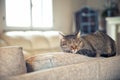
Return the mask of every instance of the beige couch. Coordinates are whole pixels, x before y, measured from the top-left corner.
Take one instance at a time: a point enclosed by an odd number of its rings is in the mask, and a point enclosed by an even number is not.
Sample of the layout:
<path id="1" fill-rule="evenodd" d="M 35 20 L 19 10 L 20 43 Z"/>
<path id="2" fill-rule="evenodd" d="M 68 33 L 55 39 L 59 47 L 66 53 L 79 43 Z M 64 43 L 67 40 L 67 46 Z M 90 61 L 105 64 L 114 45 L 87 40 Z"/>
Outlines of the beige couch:
<path id="1" fill-rule="evenodd" d="M 0 80 L 120 80 L 120 56 L 116 56 L 108 58 L 98 58 L 100 57 L 94 58 L 88 57 L 77 54 L 72 54 L 59 52 L 60 50 L 59 44 L 58 41 L 59 41 L 58 32 L 51 31 L 51 33 L 47 32 L 39 32 L 35 31 L 35 33 L 28 31 L 26 32 L 14 32 L 16 33 L 11 32 L 3 33 L 0 37 L 0 47 L 1 45 L 0 52 Z M 31 68 L 33 72 L 27 73 L 27 69 L 30 67 Z M 16 46 L 21 46 L 21 47 L 1 47 L 4 46 L 10 46 L 12 45 Z M 26 68 L 26 66 L 24 58 L 24 55 L 27 62 L 29 64 Z M 40 55 L 35 56 L 33 55 L 38 54 Z M 46 53 L 47 54 L 40 54 L 42 53 Z M 29 58 L 28 57 L 28 56 L 33 56 Z M 36 43 L 38 42 L 39 44 Z M 21 48 L 22 47 L 23 47 L 23 49 Z M 27 56 L 27 60 L 26 58 Z"/>
<path id="2" fill-rule="evenodd" d="M 24 50 L 23 50 L 25 57 L 26 58 L 27 58 L 34 55 L 48 52 L 56 52 L 61 51 L 59 43 L 59 35 L 58 31 L 12 31 L 10 32 L 6 32 L 0 35 L 0 47 L 7 46 L 19 46 L 23 47 Z"/>
<path id="3" fill-rule="evenodd" d="M 84 56 L 78 54 L 60 53 L 56 54 L 58 53 L 51 54 L 52 58 L 51 58 L 49 54 L 49 56 L 45 54 L 41 56 L 41 55 L 38 56 L 42 58 L 38 61 L 38 59 L 34 60 L 35 61 L 33 65 L 37 65 L 37 61 L 41 66 L 41 64 L 45 63 L 43 64 L 51 65 L 51 67 L 33 72 L 29 73 L 26 73 L 26 67 L 24 59 L 22 52 L 22 48 L 20 47 L 3 47 L 1 48 L 0 49 L 0 80 L 120 80 L 120 66 L 119 62 L 120 60 L 120 56 L 116 56 L 108 58 L 92 58 Z M 45 62 L 48 61 L 49 61 L 49 58 L 52 63 L 53 64 L 49 64 Z M 47 57 L 44 57 L 45 56 Z"/>

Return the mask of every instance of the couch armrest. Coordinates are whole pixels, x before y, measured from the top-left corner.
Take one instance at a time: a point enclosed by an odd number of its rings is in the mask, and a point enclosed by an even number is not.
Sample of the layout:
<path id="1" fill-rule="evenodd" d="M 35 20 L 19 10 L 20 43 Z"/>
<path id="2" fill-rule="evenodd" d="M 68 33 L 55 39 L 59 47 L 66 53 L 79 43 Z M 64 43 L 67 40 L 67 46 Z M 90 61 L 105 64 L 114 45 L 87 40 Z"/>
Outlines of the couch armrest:
<path id="1" fill-rule="evenodd" d="M 48 53 L 39 55 L 33 56 L 27 59 L 26 60 L 28 72 L 31 72 L 45 69 L 57 67 L 68 65 L 80 63 L 84 63 L 83 62 L 94 60 L 99 58 L 88 57 L 83 55 L 78 54 L 74 54 L 63 52 L 50 52 Z"/>
<path id="2" fill-rule="evenodd" d="M 97 80 L 98 74 L 98 65 L 96 61 L 92 62 L 86 62 L 88 63 L 84 62 L 86 63 L 74 64 L 65 66 L 53 68 L 39 71 L 29 73 L 22 75 L 10 77 L 9 79 L 2 79 L 5 80 L 88 80 L 86 79 L 93 80 Z"/>
<path id="3" fill-rule="evenodd" d="M 29 73 L 22 75 L 11 77 L 7 79 L 2 79 L 5 80 L 119 80 L 120 78 L 119 73 L 120 75 L 120 66 L 119 62 L 120 60 L 120 56 L 115 56 L 115 57 L 100 59 L 94 61 L 90 61 L 82 63 L 69 65 L 55 68 L 48 69 L 34 72 L 30 73 Z"/>
<path id="4" fill-rule="evenodd" d="M 12 76 L 19 75 L 25 73 L 26 73 L 26 68 L 24 59 L 22 51 L 22 48 L 21 47 L 13 46 L 15 47 L 11 46 L 6 46 L 8 47 L 0 47 L 0 78 L 3 77 Z"/>

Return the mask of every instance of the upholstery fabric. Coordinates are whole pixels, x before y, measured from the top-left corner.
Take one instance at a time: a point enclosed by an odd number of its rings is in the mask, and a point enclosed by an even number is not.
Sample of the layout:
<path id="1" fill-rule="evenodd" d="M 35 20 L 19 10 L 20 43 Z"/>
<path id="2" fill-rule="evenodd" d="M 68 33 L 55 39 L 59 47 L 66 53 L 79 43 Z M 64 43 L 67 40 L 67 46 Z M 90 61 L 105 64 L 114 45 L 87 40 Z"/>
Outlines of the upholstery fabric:
<path id="1" fill-rule="evenodd" d="M 120 56 L 116 56 L 114 57 L 106 58 L 94 60 L 88 61 L 82 63 L 78 63 L 64 66 L 53 68 L 45 70 L 38 71 L 25 74 L 22 75 L 12 76 L 6 79 L 1 79 L 4 80 L 120 80 L 120 66 L 119 62 L 120 60 Z"/>
<path id="2" fill-rule="evenodd" d="M 48 52 L 56 52 L 61 51 L 59 41 L 59 35 L 58 31 L 9 31 L 11 32 L 6 32 L 0 35 L 0 47 L 7 46 L 18 46 L 22 47 L 24 51 L 22 52 L 26 52 L 23 54 L 25 55 L 25 59 L 34 55 Z"/>
<path id="3" fill-rule="evenodd" d="M 23 54 L 22 52 L 22 48 L 20 47 L 14 47 L 10 46 L 12 47 L 1 47 L 0 50 L 0 77 L 4 77 L 9 76 L 19 75 L 25 73 L 26 73 L 26 67 Z"/>
<path id="4" fill-rule="evenodd" d="M 97 58 L 93 58 L 78 54 L 67 53 L 61 52 L 56 52 L 52 53 L 48 52 L 50 53 L 42 54 L 34 56 L 31 57 L 26 60 L 27 64 L 28 72 L 41 70 L 51 68 L 63 66 L 73 64 L 80 63 L 84 63 L 82 62 L 94 60 Z"/>
<path id="5" fill-rule="evenodd" d="M 120 75 L 119 77 L 120 71 L 120 66 L 119 62 L 120 60 L 120 56 L 116 56 L 108 58 L 100 58 L 96 57 L 95 59 L 87 59 L 91 57 L 82 56 L 77 54 L 59 53 L 54 53 L 51 55 L 50 55 L 51 53 L 46 54 L 42 54 L 38 57 L 38 61 L 39 59 L 41 60 L 48 59 L 53 59 L 54 65 L 52 68 L 47 69 L 33 72 L 29 73 L 26 73 L 26 70 L 23 55 L 21 51 L 22 51 L 21 47 L 3 47 L 5 48 L 0 48 L 0 80 L 120 80 Z M 33 57 L 33 61 L 35 61 L 34 59 Z M 35 59 L 37 60 L 36 57 Z M 44 67 L 44 64 L 43 65 Z M 54 67 L 55 66 L 57 67 Z"/>
<path id="6" fill-rule="evenodd" d="M 14 47 L 0 48 L 0 80 L 120 80 L 120 55 L 108 58 L 98 58 L 100 57 L 90 59 L 90 57 L 82 56 L 78 54 L 71 54 L 59 52 L 60 53 L 53 53 L 49 51 L 55 50 L 60 48 L 53 45 L 51 45 L 52 43 L 49 45 L 50 46 L 48 50 L 49 52 L 49 53 L 43 54 L 39 54 L 39 56 L 36 56 L 38 55 L 29 58 L 25 58 L 29 61 L 28 62 L 32 67 L 32 69 L 36 72 L 26 73 L 26 70 L 25 63 L 21 49 L 22 51 L 21 47 Z M 18 38 L 18 36 L 24 36 L 23 38 L 30 41 L 30 44 L 28 48 L 26 44 L 26 48 L 24 47 L 25 43 L 21 45 L 23 48 L 24 55 L 31 55 L 29 56 L 33 55 L 29 53 L 33 53 L 37 54 L 41 52 L 44 53 L 47 49 L 43 46 L 42 50 L 37 48 L 41 48 L 39 47 L 43 45 L 34 46 L 34 50 L 32 46 L 31 38 L 33 39 L 34 38 L 30 36 L 35 35 L 39 35 L 40 32 L 34 34 L 30 32 L 20 32 L 18 35 L 17 33 L 13 35 L 11 34 L 13 34 L 11 31 L 8 36 L 5 32 L 5 35 L 1 35 L 0 42 L 0 46 L 4 46 L 11 45 L 7 41 L 8 38 L 3 39 L 5 38 L 3 37 L 7 36 L 11 37 L 17 40 L 16 38 L 12 37 L 13 36 L 17 35 L 16 37 Z M 47 33 L 48 32 L 44 33 L 41 32 L 42 36 L 44 34 L 44 35 L 46 39 L 50 38 L 52 39 L 55 37 L 48 37 Z M 56 35 L 54 32 L 50 35 Z M 52 40 L 47 40 L 48 42 L 52 42 Z M 55 44 L 57 44 L 58 40 L 57 39 Z M 117 49 L 118 51 L 116 52 L 119 52 L 119 48 Z M 38 71 L 37 72 L 36 70 L 40 70 Z M 36 39 L 35 41 L 37 42 Z M 28 35 L 26 36 L 24 35 Z M 42 51 L 43 49 L 43 52 Z"/>

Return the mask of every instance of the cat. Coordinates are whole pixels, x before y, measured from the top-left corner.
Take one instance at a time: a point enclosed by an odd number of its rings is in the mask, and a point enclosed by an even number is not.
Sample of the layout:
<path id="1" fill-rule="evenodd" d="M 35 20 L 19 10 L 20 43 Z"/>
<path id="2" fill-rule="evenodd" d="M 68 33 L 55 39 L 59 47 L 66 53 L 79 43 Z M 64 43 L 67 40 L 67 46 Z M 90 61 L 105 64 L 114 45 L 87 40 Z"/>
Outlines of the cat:
<path id="1" fill-rule="evenodd" d="M 60 46 L 63 51 L 64 52 L 73 53 L 85 55 L 91 57 L 111 57 L 116 55 L 116 48 L 115 41 L 105 33 L 104 33 L 100 31 L 96 31 L 96 32 L 89 34 L 84 35 L 80 35 L 80 32 L 78 32 L 75 34 L 65 35 L 62 33 L 60 33 Z"/>

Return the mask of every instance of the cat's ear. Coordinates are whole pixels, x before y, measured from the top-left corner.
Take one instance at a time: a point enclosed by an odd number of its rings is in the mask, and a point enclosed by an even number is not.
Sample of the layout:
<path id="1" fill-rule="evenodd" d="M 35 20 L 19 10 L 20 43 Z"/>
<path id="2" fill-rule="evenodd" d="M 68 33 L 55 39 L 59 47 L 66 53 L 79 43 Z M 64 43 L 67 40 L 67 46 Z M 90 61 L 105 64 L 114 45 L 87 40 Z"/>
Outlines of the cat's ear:
<path id="1" fill-rule="evenodd" d="M 80 31 L 76 33 L 76 37 L 79 38 L 80 38 Z"/>
<path id="2" fill-rule="evenodd" d="M 59 32 L 59 36 L 61 40 L 62 39 L 64 38 L 64 34 L 61 32 Z"/>

